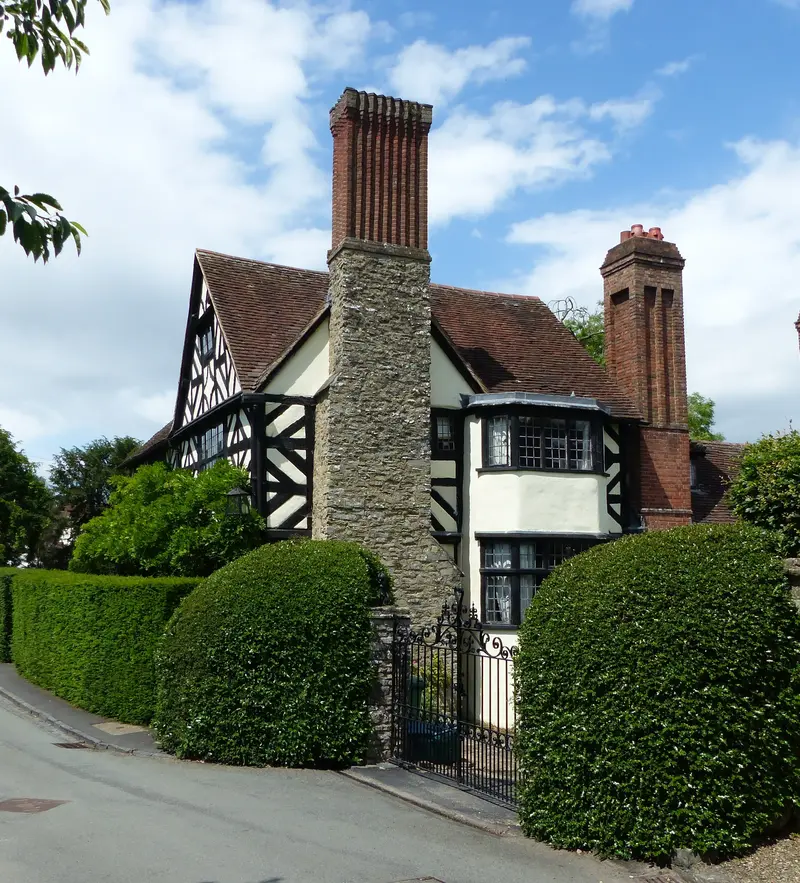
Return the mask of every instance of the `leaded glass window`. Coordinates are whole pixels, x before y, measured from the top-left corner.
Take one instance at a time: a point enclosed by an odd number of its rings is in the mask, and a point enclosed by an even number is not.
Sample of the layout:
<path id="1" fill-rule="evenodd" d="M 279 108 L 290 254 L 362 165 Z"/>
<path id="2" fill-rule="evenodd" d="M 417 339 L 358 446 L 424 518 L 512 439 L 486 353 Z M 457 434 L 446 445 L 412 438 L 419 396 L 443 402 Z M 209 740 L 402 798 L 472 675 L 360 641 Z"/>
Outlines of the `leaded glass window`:
<path id="1" fill-rule="evenodd" d="M 482 619 L 486 624 L 519 625 L 545 577 L 563 561 L 595 544 L 598 540 L 582 537 L 570 538 L 538 537 L 533 538 L 507 539 L 488 539 L 482 541 L 482 590 L 483 598 Z"/>
<path id="2" fill-rule="evenodd" d="M 488 417 L 486 423 L 486 440 L 484 465 L 488 467 L 507 466 L 523 469 L 537 469 L 554 471 L 591 471 L 595 469 L 594 439 L 595 433 L 591 420 L 543 417 L 526 414 Z"/>

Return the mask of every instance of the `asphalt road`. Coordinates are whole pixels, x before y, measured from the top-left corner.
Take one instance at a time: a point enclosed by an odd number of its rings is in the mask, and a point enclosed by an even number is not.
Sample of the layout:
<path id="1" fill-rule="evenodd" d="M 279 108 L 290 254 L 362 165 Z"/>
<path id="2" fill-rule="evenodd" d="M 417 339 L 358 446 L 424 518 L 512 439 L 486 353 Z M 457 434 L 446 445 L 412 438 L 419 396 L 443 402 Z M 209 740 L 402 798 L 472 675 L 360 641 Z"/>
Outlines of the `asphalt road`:
<path id="1" fill-rule="evenodd" d="M 63 749 L 52 744 L 64 739 L 0 701 L 0 883 L 232 883 L 391 883 L 429 877 L 448 883 L 616 883 L 631 880 L 628 873 L 590 858 L 556 851 L 520 838 L 500 838 L 430 814 L 331 772 L 274 769 L 252 770 L 120 755 L 105 751 Z M 24 798 L 65 801 L 43 812 L 29 813 L 3 811 L 5 801 Z"/>

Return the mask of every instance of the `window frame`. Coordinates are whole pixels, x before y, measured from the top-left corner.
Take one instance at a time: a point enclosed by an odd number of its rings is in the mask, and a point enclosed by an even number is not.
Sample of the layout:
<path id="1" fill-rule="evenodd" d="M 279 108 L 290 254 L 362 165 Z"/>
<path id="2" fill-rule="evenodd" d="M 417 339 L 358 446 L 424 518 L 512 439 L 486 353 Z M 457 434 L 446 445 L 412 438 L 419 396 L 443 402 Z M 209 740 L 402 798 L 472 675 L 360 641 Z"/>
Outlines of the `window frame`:
<path id="1" fill-rule="evenodd" d="M 202 471 L 227 456 L 225 423 L 221 422 L 208 427 L 198 434 L 196 441 L 198 456 L 197 467 L 198 471 Z M 206 437 L 210 435 L 212 439 L 217 431 L 219 436 L 219 449 L 209 456 L 208 450 L 205 443 Z"/>
<path id="2" fill-rule="evenodd" d="M 213 316 L 209 314 L 198 321 L 196 332 L 197 348 L 201 364 L 206 365 L 213 359 L 216 346 L 216 338 L 213 320 Z M 210 336 L 210 349 L 205 353 L 203 349 L 203 341 L 207 336 Z"/>
<path id="3" fill-rule="evenodd" d="M 603 429 L 604 421 L 596 412 L 590 412 L 534 407 L 515 407 L 485 409 L 480 412 L 482 445 L 481 466 L 478 471 L 519 471 L 546 472 L 556 474 L 605 474 Z M 560 420 L 566 422 L 568 468 L 520 465 L 520 417 L 545 420 Z M 489 427 L 491 419 L 504 417 L 509 420 L 511 437 L 510 442 L 510 464 L 490 464 L 490 436 Z M 575 429 L 577 422 L 585 422 L 589 424 L 589 447 L 592 465 L 589 469 L 576 467 L 569 451 L 569 432 Z"/>
<path id="4" fill-rule="evenodd" d="M 518 629 L 522 622 L 521 609 L 521 576 L 532 575 L 540 578 L 531 596 L 532 601 L 542 581 L 555 568 L 549 567 L 521 568 L 521 548 L 522 544 L 555 543 L 573 544 L 578 547 L 573 554 L 578 554 L 598 544 L 609 541 L 612 537 L 606 537 L 569 534 L 542 534 L 519 533 L 515 534 L 485 534 L 475 535 L 479 543 L 481 622 L 484 627 L 490 629 Z M 488 578 L 495 575 L 504 575 L 510 577 L 511 603 L 509 622 L 499 622 L 486 619 Z M 511 549 L 511 568 L 492 568 L 486 566 L 487 549 L 489 544 L 508 544 Z"/>
<path id="5" fill-rule="evenodd" d="M 430 436 L 431 458 L 435 460 L 450 460 L 460 461 L 462 456 L 464 431 L 464 415 L 460 409 L 432 408 L 431 413 Z M 452 431 L 452 439 L 453 447 L 448 450 L 439 450 L 438 418 L 444 417 L 450 420 Z"/>

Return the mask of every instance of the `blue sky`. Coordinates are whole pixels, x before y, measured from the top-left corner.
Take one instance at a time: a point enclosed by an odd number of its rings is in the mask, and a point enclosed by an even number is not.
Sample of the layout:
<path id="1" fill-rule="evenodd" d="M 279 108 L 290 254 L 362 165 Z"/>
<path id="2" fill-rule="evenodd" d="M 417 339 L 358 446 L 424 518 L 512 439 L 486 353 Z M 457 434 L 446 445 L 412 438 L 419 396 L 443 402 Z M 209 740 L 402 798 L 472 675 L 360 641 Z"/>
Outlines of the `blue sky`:
<path id="1" fill-rule="evenodd" d="M 45 267 L 32 265 L 6 238 L 0 241 L 0 421 L 42 465 L 60 448 L 119 433 L 147 437 L 170 418 L 175 391 L 195 246 L 301 266 L 324 267 L 330 216 L 330 141 L 326 113 L 346 85 L 434 103 L 430 174 L 432 276 L 437 282 L 534 294 L 549 302 L 566 296 L 593 307 L 603 291 L 596 267 L 630 224 L 660 225 L 686 256 L 685 292 L 689 386 L 716 399 L 718 427 L 733 441 L 787 428 L 798 412 L 800 355 L 792 324 L 800 308 L 800 228 L 795 214 L 800 202 L 799 0 L 587 0 L 482 4 L 433 2 L 414 8 L 398 2 L 272 3 L 262 0 L 113 0 L 109 19 L 91 7 L 84 36 L 92 51 L 78 76 L 25 69 L 5 50 L 0 57 L 4 110 L 15 123 L 15 141 L 0 155 L 0 182 L 54 193 L 91 232 L 82 257 L 66 254 Z"/>

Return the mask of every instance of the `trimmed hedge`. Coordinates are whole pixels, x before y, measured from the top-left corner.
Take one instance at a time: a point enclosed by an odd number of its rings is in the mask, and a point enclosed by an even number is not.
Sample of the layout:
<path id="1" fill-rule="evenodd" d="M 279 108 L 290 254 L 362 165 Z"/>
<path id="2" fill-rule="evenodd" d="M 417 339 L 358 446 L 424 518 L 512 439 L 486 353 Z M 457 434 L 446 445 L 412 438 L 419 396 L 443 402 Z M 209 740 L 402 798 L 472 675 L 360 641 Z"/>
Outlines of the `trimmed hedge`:
<path id="1" fill-rule="evenodd" d="M 0 568 L 0 663 L 11 662 L 11 632 L 12 628 L 11 617 L 11 584 L 13 577 L 20 571 L 15 568 Z"/>
<path id="2" fill-rule="evenodd" d="M 182 579 L 96 576 L 30 569 L 18 571 L 12 583 L 13 612 L 12 655 L 19 674 L 85 710 L 130 723 L 149 723 L 154 707 L 154 651 L 164 627 L 180 600 L 198 584 L 200 578 Z"/>
<path id="3" fill-rule="evenodd" d="M 798 668 L 800 661 L 800 618 L 790 601 L 780 562 L 772 553 L 773 537 L 742 524 L 687 527 L 622 539 L 578 555 L 555 570 L 544 583 L 521 626 L 516 670 L 518 707 L 517 748 L 523 773 L 519 819 L 526 834 L 562 847 L 596 849 L 606 856 L 662 860 L 678 848 L 729 856 L 747 849 L 800 797 L 800 712 Z"/>
<path id="4" fill-rule="evenodd" d="M 336 541 L 290 541 L 263 546 L 213 574 L 183 601 L 169 624 L 156 658 L 158 686 L 154 728 L 162 747 L 180 757 L 205 759 L 228 764 L 339 767 L 364 759 L 371 731 L 368 703 L 372 683 L 370 606 L 387 601 L 388 575 L 378 560 L 355 544 Z"/>

